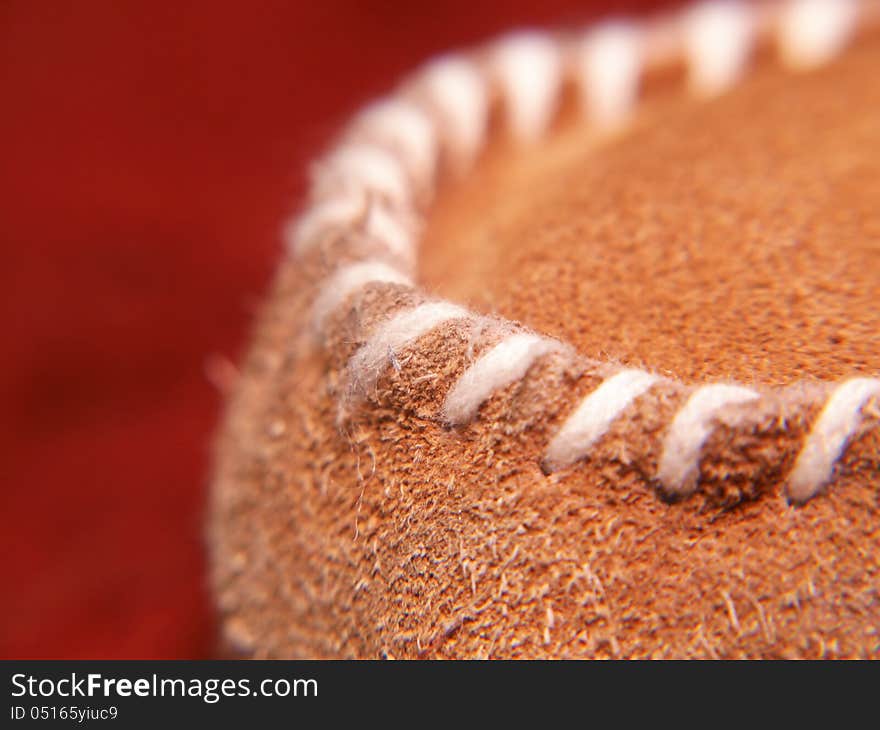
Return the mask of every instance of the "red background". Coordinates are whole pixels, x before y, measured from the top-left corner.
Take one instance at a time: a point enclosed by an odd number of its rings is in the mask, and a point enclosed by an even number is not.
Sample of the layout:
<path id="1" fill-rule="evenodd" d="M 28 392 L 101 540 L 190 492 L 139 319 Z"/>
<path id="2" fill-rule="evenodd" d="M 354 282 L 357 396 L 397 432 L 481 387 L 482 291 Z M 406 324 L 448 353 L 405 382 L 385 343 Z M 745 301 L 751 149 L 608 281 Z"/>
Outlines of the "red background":
<path id="1" fill-rule="evenodd" d="M 3 503 L 0 519 L 3 591 L 0 613 L 0 657 L 106 658 L 207 657 L 216 650 L 216 625 L 206 584 L 201 515 L 210 463 L 210 441 L 220 413 L 221 396 L 207 375 L 240 358 L 252 316 L 280 254 L 279 227 L 301 195 L 304 168 L 354 107 L 387 89 L 394 79 L 432 53 L 523 24 L 582 23 L 609 12 L 636 11 L 667 3 L 552 0 L 417 2 L 154 2 L 6 0 L 0 4 L 0 230 L 3 249 L 0 295 L 5 324 L 0 365 L 0 463 Z"/>

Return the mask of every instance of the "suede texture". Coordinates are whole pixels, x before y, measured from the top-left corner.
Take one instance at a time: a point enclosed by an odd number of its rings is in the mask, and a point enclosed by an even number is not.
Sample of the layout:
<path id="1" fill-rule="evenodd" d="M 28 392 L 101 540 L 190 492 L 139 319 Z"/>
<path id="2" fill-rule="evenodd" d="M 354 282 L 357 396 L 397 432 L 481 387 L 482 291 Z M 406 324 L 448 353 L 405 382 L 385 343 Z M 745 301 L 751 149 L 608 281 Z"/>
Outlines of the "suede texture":
<path id="1" fill-rule="evenodd" d="M 474 333 L 464 324 L 448 323 L 422 338 L 401 371 L 389 367 L 365 401 L 346 402 L 345 364 L 366 325 L 399 306 L 425 298 L 394 286 L 373 285 L 329 319 L 325 351 L 309 333 L 309 307 L 336 256 L 282 264 L 218 443 L 211 526 L 214 583 L 230 648 L 259 657 L 439 658 L 876 658 L 880 652 L 880 518 L 877 429 L 863 428 L 841 462 L 833 488 L 799 508 L 787 504 L 781 480 L 816 411 L 794 408 L 786 420 L 770 413 L 761 447 L 780 465 L 755 487 L 727 452 L 727 426 L 722 420 L 707 447 L 715 456 L 695 497 L 670 505 L 642 480 L 660 456 L 637 441 L 661 433 L 684 396 L 674 388 L 660 389 L 641 404 L 635 417 L 614 425 L 588 461 L 547 477 L 540 468 L 542 450 L 575 402 L 601 383 L 602 372 L 550 357 L 530 377 L 494 394 L 469 427 L 447 429 L 435 417 L 437 403 L 474 356 Z M 427 291 L 567 340 L 585 355 L 653 369 L 689 382 L 724 381 L 787 386 L 878 372 L 876 289 L 880 267 L 880 122 L 880 89 L 873 83 L 880 45 L 872 35 L 823 70 L 794 76 L 764 59 L 734 91 L 712 102 L 688 100 L 670 76 L 654 79 L 631 128 L 599 138 L 565 113 L 550 138 L 529 149 L 515 149 L 500 136 L 470 178 L 443 189 L 428 221 L 419 274 Z M 867 425 L 880 418 L 876 399 L 863 410 Z"/>

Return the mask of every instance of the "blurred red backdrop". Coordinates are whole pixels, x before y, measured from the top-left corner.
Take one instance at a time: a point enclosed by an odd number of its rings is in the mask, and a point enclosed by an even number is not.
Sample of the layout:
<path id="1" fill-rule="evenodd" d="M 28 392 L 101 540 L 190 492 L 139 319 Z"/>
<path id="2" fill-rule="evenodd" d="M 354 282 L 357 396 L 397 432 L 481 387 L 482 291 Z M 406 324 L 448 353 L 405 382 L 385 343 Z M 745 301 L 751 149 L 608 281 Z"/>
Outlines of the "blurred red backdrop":
<path id="1" fill-rule="evenodd" d="M 7 0 L 0 5 L 0 231 L 6 263 L 0 271 L 0 299 L 6 323 L 0 367 L 0 464 L 4 506 L 0 515 L 4 585 L 0 622 L 0 657 L 39 658 L 199 658 L 213 655 L 216 627 L 205 577 L 202 516 L 210 459 L 210 444 L 222 398 L 207 376 L 211 363 L 239 360 L 252 316 L 280 253 L 279 224 L 298 204 L 306 166 L 354 107 L 387 89 L 395 79 L 434 52 L 480 40 L 505 28 L 533 24 L 578 24 L 608 13 L 641 12 L 667 1 L 461 0 L 432 4 L 399 1 L 189 3 Z"/>

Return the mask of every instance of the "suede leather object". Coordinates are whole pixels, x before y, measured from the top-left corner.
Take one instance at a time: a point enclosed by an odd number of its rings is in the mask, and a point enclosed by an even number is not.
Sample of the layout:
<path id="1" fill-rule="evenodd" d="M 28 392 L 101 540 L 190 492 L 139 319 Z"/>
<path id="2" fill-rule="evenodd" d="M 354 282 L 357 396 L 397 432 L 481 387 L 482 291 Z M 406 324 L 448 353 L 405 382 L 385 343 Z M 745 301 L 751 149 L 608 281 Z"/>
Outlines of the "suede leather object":
<path id="1" fill-rule="evenodd" d="M 847 453 L 834 486 L 802 507 L 788 506 L 779 482 L 733 493 L 705 488 L 681 503 L 667 504 L 629 469 L 580 464 L 547 477 L 540 470 L 541 449 L 578 396 L 597 385 L 583 373 L 554 372 L 501 390 L 482 407 L 478 421 L 459 429 L 446 429 L 427 414 L 461 369 L 454 352 L 468 345 L 451 324 L 429 333 L 411 354 L 438 377 L 420 389 L 392 369 L 380 378 L 375 399 L 355 412 L 342 430 L 337 426 L 339 370 L 358 343 L 347 339 L 346 308 L 334 315 L 332 357 L 311 344 L 306 325 L 317 284 L 308 265 L 284 264 L 265 308 L 218 446 L 211 529 L 214 582 L 228 641 L 237 651 L 256 656 L 396 658 L 877 657 L 880 650 L 880 517 L 877 430 L 863 434 Z M 646 367 L 690 381 L 726 381 L 780 385 L 803 379 L 835 379 L 880 371 L 876 282 L 880 279 L 880 88 L 874 81 L 880 50 L 875 33 L 821 70 L 795 76 L 764 56 L 733 91 L 713 102 L 689 100 L 675 68 L 651 80 L 632 127 L 611 138 L 599 139 L 565 114 L 551 137 L 528 149 L 515 148 L 499 136 L 470 178 L 443 189 L 430 215 L 418 273 L 427 291 L 568 340 L 582 353 Z M 609 433 L 598 448 L 624 454 L 630 434 L 622 427 Z M 536 386 L 549 378 L 571 383 L 566 402 Z M 641 417 L 666 422 L 673 403 L 656 402 Z M 367 292 L 364 317 L 378 317 L 388 296 L 372 305 Z M 797 420 L 779 431 L 781 441 L 807 426 Z M 875 399 L 865 418 L 880 418 Z"/>
<path id="2" fill-rule="evenodd" d="M 281 255 L 280 224 L 299 202 L 308 164 L 353 110 L 382 92 L 391 81 L 433 53 L 491 36 L 515 25 L 584 25 L 609 12 L 645 13 L 665 0 L 447 0 L 440 6 L 397 0 L 337 0 L 333 2 L 202 0 L 162 5 L 144 0 L 3 1 L 0 5 L 0 71 L 4 100 L 0 123 L 0 217 L 4 258 L 0 288 L 5 327 L 0 375 L 0 461 L 3 465 L 4 506 L 0 514 L 0 564 L 9 589 L 0 608 L 0 656 L 7 658 L 206 658 L 214 655 L 216 635 L 203 532 L 211 443 L 217 429 L 224 383 L 233 377 L 251 333 L 255 307 L 264 297 Z"/>

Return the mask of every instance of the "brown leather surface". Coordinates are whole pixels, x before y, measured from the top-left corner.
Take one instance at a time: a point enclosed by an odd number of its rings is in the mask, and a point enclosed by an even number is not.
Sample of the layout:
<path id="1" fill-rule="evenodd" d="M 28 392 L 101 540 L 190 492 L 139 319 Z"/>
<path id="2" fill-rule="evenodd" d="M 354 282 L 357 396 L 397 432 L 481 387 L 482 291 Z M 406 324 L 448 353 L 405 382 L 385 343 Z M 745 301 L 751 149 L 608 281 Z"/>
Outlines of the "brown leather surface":
<path id="1" fill-rule="evenodd" d="M 220 440 L 211 532 L 215 586 L 230 642 L 256 656 L 382 657 L 877 657 L 880 652 L 880 521 L 877 434 L 863 436 L 846 458 L 834 488 L 800 508 L 790 507 L 775 484 L 724 510 L 705 495 L 670 506 L 645 486 L 622 455 L 614 467 L 583 464 L 547 478 L 540 470 L 541 450 L 573 397 L 596 386 L 595 374 L 546 365 L 540 376 L 496 394 L 469 427 L 450 431 L 433 418 L 437 395 L 454 380 L 470 334 L 451 324 L 423 338 L 411 367 L 381 377 L 371 403 L 339 426 L 340 366 L 359 343 L 354 319 L 377 318 L 398 295 L 392 287 L 372 287 L 362 296 L 363 312 L 341 311 L 330 324 L 332 359 L 311 342 L 304 328 L 322 262 L 282 267 Z M 877 372 L 875 291 L 880 258 L 878 94 L 873 80 L 880 47 L 869 42 L 821 72 L 797 77 L 768 66 L 722 100 L 697 105 L 672 92 L 656 95 L 631 130 L 607 144 L 594 144 L 575 127 L 515 158 L 500 144 L 473 178 L 441 196 L 424 249 L 424 273 L 429 290 L 573 340 L 585 354 L 615 357 L 690 379 L 727 378 L 763 383 Z M 622 424 L 600 447 L 623 455 L 633 435 Z M 674 400 L 651 406 L 658 430 L 676 405 Z M 408 372 L 435 372 L 435 380 L 416 382 Z M 815 414 L 789 423 L 789 438 Z"/>
<path id="2" fill-rule="evenodd" d="M 604 145 L 580 125 L 568 122 L 536 151 L 517 151 L 498 143 L 478 172 L 447 193 L 432 212 L 420 273 L 430 290 L 455 301 L 467 301 L 480 311 L 495 312 L 574 343 L 581 352 L 648 366 L 686 379 L 731 379 L 777 385 L 806 377 L 833 379 L 880 370 L 878 294 L 880 290 L 880 84 L 873 82 L 878 62 L 877 42 L 865 42 L 825 69 L 795 76 L 773 64 L 752 71 L 748 81 L 717 100 L 705 103 L 674 92 L 648 97 L 631 128 Z"/>

